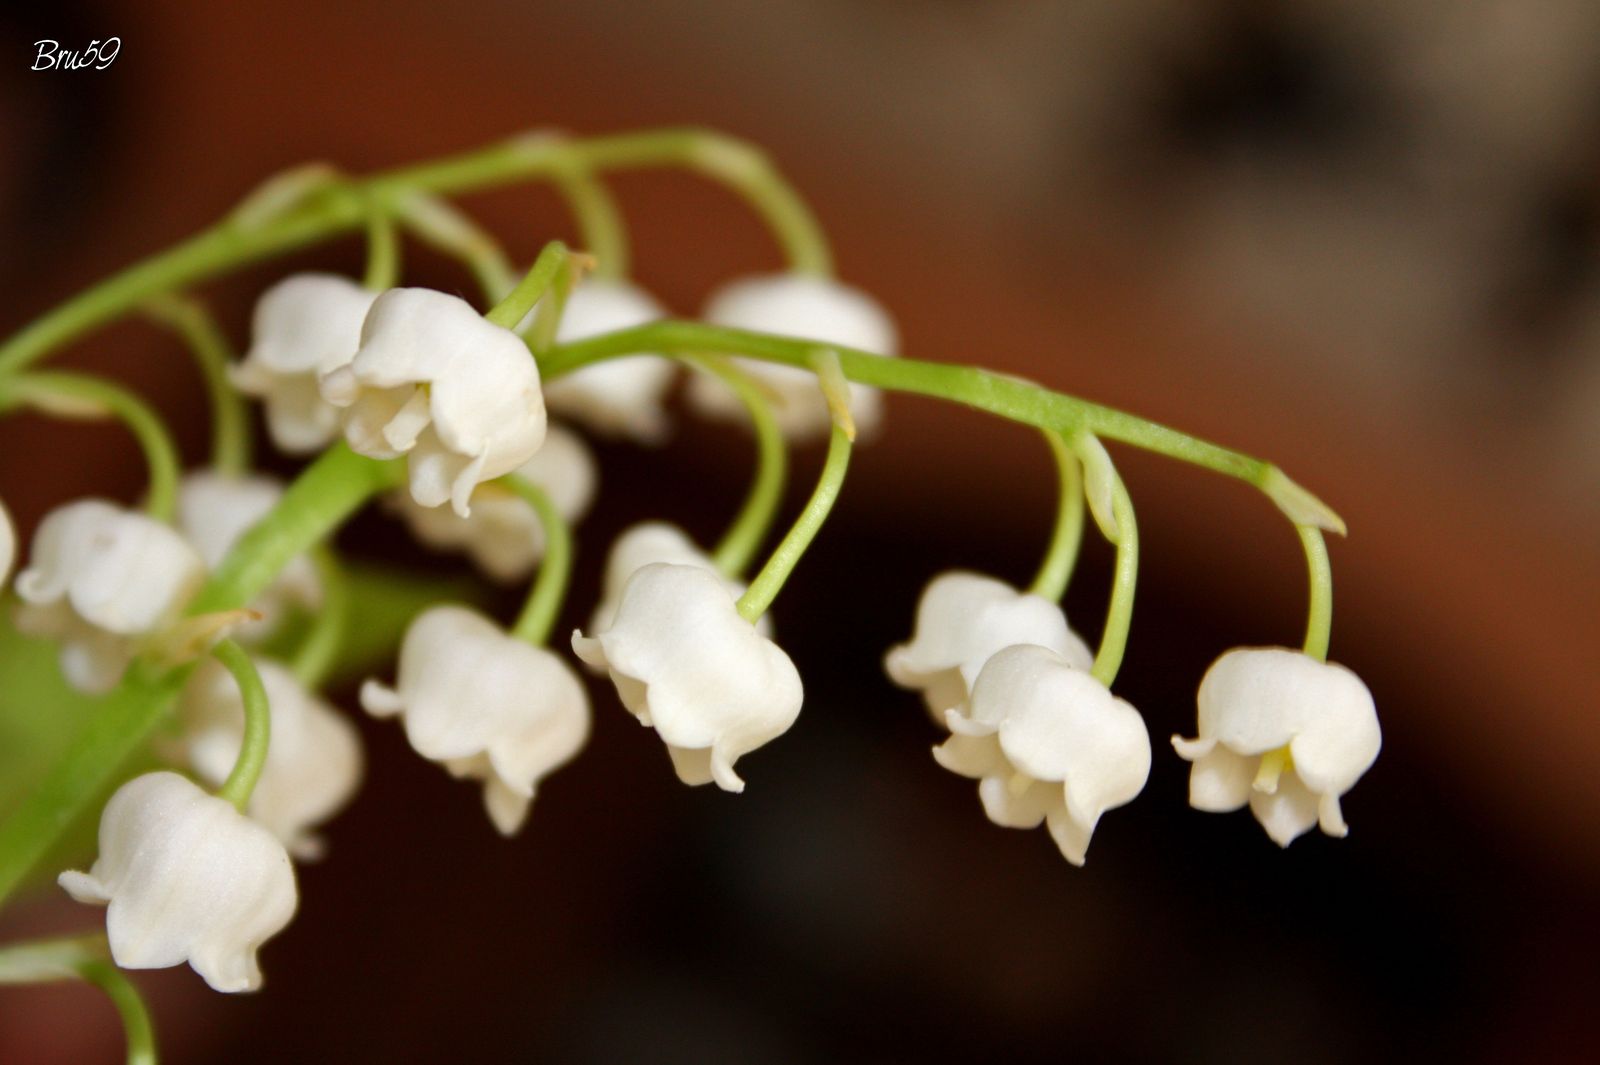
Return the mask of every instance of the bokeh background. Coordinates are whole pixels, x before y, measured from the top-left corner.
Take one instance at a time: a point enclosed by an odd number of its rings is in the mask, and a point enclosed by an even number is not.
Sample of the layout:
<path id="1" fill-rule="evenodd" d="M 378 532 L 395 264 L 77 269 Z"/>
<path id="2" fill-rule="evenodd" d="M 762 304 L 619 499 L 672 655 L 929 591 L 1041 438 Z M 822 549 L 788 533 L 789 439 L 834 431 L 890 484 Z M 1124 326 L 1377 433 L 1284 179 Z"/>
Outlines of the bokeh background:
<path id="1" fill-rule="evenodd" d="M 894 310 L 910 354 L 1019 372 L 1273 458 L 1344 513 L 1352 536 L 1337 544 L 1334 650 L 1377 694 L 1386 749 L 1345 805 L 1353 834 L 1275 848 L 1246 815 L 1206 816 L 1185 808 L 1186 771 L 1163 737 L 1191 728 L 1195 682 L 1224 647 L 1297 640 L 1305 596 L 1296 539 L 1260 498 L 1235 483 L 1118 448 L 1146 539 L 1139 608 L 1120 690 L 1147 714 L 1157 758 L 1146 793 L 1102 822 L 1085 870 L 1063 863 L 1045 836 L 990 827 L 967 784 L 935 767 L 920 703 L 882 678 L 881 652 L 908 633 L 916 592 L 935 571 L 959 565 L 1025 581 L 1043 544 L 1052 504 L 1048 459 L 1033 434 L 919 400 L 891 401 L 889 432 L 859 455 L 841 507 L 777 606 L 778 629 L 807 681 L 807 710 L 791 734 L 747 761 L 745 796 L 679 787 L 656 741 L 596 687 L 596 734 L 584 757 L 549 781 L 521 838 L 497 839 L 470 789 L 411 755 L 397 729 L 365 723 L 371 779 L 302 880 L 302 913 L 264 953 L 268 987 L 255 997 L 215 996 L 187 969 L 142 975 L 169 1062 L 671 1062 L 1596 1060 L 1600 961 L 1600 686 L 1596 671 L 1600 445 L 1600 8 L 1583 0 L 1188 2 L 763 1 L 215 4 L 94 0 L 0 8 L 0 328 L 11 330 L 93 280 L 210 222 L 269 171 L 316 158 L 364 171 L 543 126 L 590 133 L 677 122 L 713 125 L 764 143 L 817 207 L 847 277 Z M 585 618 L 607 541 L 629 521 L 662 515 L 710 539 L 735 507 L 749 468 L 739 433 L 686 423 L 663 451 L 603 447 L 603 497 L 584 529 L 570 621 Z M 677 174 L 619 178 L 643 282 L 686 315 L 720 279 L 777 264 L 766 237 L 726 195 Z M 117 432 L 19 417 L 0 422 L 0 492 L 27 530 L 52 505 L 90 490 L 132 500 L 141 463 Z M 0 992 L 0 1062 L 117 1061 L 117 1021 L 92 990 L 61 987 Z M 204 395 L 174 342 L 136 323 L 97 333 L 65 358 L 138 385 L 170 416 L 193 459 L 204 455 Z M 466 201 L 522 259 L 571 227 L 548 189 L 521 189 Z M 238 341 L 254 294 L 294 265 L 357 270 L 361 249 L 351 240 L 207 288 Z M 91 926 L 98 918 L 44 890 L 0 916 L 4 939 Z M 32 41 L 123 38 L 109 70 L 29 72 Z M 1069 616 L 1092 637 L 1106 596 L 1109 552 L 1094 546 L 1068 595 Z M 460 574 L 410 551 L 389 521 L 369 516 L 342 540 L 353 553 Z M 410 279 L 465 290 L 459 270 L 417 251 Z M 819 456 L 797 460 L 795 504 Z"/>

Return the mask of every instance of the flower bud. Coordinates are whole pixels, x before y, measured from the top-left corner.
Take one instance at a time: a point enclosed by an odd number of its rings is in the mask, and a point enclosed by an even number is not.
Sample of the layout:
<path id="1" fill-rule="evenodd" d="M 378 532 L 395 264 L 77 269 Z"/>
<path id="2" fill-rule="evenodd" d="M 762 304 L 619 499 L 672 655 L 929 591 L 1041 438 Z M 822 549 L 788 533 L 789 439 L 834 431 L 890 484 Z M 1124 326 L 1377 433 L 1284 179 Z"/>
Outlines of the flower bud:
<path id="1" fill-rule="evenodd" d="M 1381 747 L 1381 733 L 1371 692 L 1351 670 L 1286 648 L 1237 648 L 1224 653 L 1207 671 L 1198 692 L 1198 735 L 1196 739 L 1171 738 L 1178 755 L 1191 762 L 1190 803 L 1195 809 L 1226 813 L 1248 804 L 1272 840 L 1284 847 L 1319 822 L 1324 833 L 1342 838 L 1348 832 L 1339 801 L 1373 763 Z"/>
<path id="2" fill-rule="evenodd" d="M 262 982 L 255 951 L 288 923 L 298 906 L 295 878 L 286 850 L 269 831 L 175 772 L 154 772 L 137 777 L 120 787 L 106 805 L 99 827 L 99 854 L 89 872 L 63 871 L 57 881 L 78 902 L 107 905 L 106 932 L 114 961 L 124 969 L 165 968 L 187 961 L 215 990 L 226 992 L 256 990 Z"/>
<path id="3" fill-rule="evenodd" d="M 311 831 L 345 806 L 355 793 L 362 774 L 363 758 L 359 734 L 349 721 L 305 687 L 282 664 L 259 657 L 254 661 L 269 701 L 271 725 L 267 759 L 250 798 L 247 814 L 272 832 L 297 859 L 320 858 L 324 844 Z M 244 707 L 237 683 L 220 663 L 208 658 L 186 682 L 176 710 L 182 733 L 174 752 L 205 782 L 216 788 L 227 779 L 239 755 L 245 727 Z"/>
<path id="4" fill-rule="evenodd" d="M 18 574 L 14 587 L 24 603 L 16 613 L 17 628 L 27 634 L 57 638 L 62 642 L 61 669 L 71 685 L 85 692 L 104 692 L 116 684 L 135 652 L 136 640 L 173 622 L 206 576 L 202 559 L 177 531 L 154 519 L 102 500 L 89 499 L 68 504 L 50 512 L 40 524 L 33 542 L 29 567 Z"/>
<path id="5" fill-rule="evenodd" d="M 733 769 L 737 759 L 784 733 L 797 718 L 803 699 L 802 683 L 790 657 L 738 613 L 734 596 L 719 575 L 700 566 L 653 563 L 636 570 L 626 583 L 611 623 L 588 637 L 575 631 L 572 649 L 589 665 L 608 670 L 624 705 L 644 726 L 654 727 L 665 743 L 681 781 L 694 786 L 714 781 L 725 790 L 739 793 L 745 785 Z"/>
<path id="6" fill-rule="evenodd" d="M 254 309 L 251 347 L 232 373 L 233 382 L 241 391 L 264 400 L 266 424 L 274 443 L 287 453 L 304 454 L 321 449 L 339 433 L 340 412 L 323 399 L 319 390 L 319 377 L 349 363 L 358 349 L 362 324 L 377 294 L 343 276 L 305 272 L 290 276 L 263 292 Z"/>
<path id="7" fill-rule="evenodd" d="M 834 344 L 878 355 L 895 356 L 898 342 L 895 327 L 885 311 L 864 293 L 831 279 L 788 273 L 743 278 L 719 289 L 708 302 L 702 317 L 716 325 L 818 341 L 819 346 Z M 798 368 L 739 358 L 736 363 L 759 382 L 772 397 L 777 424 L 791 439 L 813 439 L 827 435 L 834 423 L 814 374 Z M 690 404 L 708 416 L 730 421 L 745 418 L 744 405 L 726 384 L 708 375 L 694 375 L 688 384 Z M 881 419 L 881 396 L 875 388 L 850 384 L 851 408 L 857 429 L 870 434 Z"/>
<path id="8" fill-rule="evenodd" d="M 964 705 L 981 668 L 993 653 L 1011 645 L 1030 644 L 1048 648 L 1076 668 L 1088 670 L 1094 657 L 1081 639 L 1070 629 L 1061 607 L 1037 595 L 1019 592 L 998 579 L 963 571 L 948 571 L 930 580 L 919 601 L 912 641 L 892 648 L 884 660 L 887 673 L 897 685 L 922 692 L 928 711 L 938 725 L 945 725 L 945 711 Z"/>
<path id="9" fill-rule="evenodd" d="M 393 506 L 420 542 L 439 550 L 463 549 L 480 568 L 493 579 L 508 583 L 526 578 L 544 554 L 546 545 L 544 527 L 532 507 L 512 491 L 497 484 L 483 484 L 471 495 L 471 516 L 463 518 L 448 508 L 419 506 L 403 491 L 392 498 Z M 571 524 L 589 509 L 596 489 L 597 463 L 579 435 L 552 424 L 541 448 L 514 473 L 543 489 L 560 515 Z"/>
<path id="10" fill-rule="evenodd" d="M 548 383 L 544 391 L 551 410 L 569 417 L 600 434 L 629 437 L 644 442 L 659 441 L 668 426 L 662 402 L 676 370 L 671 360 L 650 353 L 608 359 L 579 369 Z M 568 343 L 653 322 L 666 317 L 666 310 L 649 294 L 626 281 L 596 278 L 577 284 L 567 300 L 555 337 L 557 343 Z"/>
<path id="11" fill-rule="evenodd" d="M 513 471 L 537 451 L 545 436 L 546 416 L 536 362 L 518 335 L 484 319 L 463 299 L 420 287 L 388 290 L 375 300 L 362 328 L 359 349 L 350 363 L 322 376 L 322 398 L 346 411 L 344 431 L 352 450 L 378 459 L 407 455 L 412 497 L 424 507 L 449 503 L 463 518 L 469 514 L 469 500 L 475 485 Z"/>
<path id="12" fill-rule="evenodd" d="M 443 764 L 455 776 L 484 781 L 484 805 L 497 830 L 509 837 L 521 827 L 540 780 L 572 759 L 587 740 L 590 724 L 588 699 L 580 680 L 567 664 L 551 652 L 509 636 L 490 620 L 465 607 L 447 605 L 430 608 L 413 620 L 402 642 L 395 688 L 369 680 L 360 691 L 362 707 L 378 718 L 401 715 L 409 742 L 421 756 Z"/>
<path id="13" fill-rule="evenodd" d="M 1131 801 L 1144 788 L 1152 758 L 1148 734 L 1140 714 L 1088 673 L 1073 666 L 1049 648 L 1019 644 L 999 651 L 990 657 L 978 675 L 967 711 L 951 710 L 947 719 L 953 735 L 933 751 L 938 762 L 951 771 L 980 781 L 979 794 L 988 818 L 1002 827 L 1033 828 L 1044 822 L 1064 857 L 1077 866 L 1084 864 L 1087 846 L 1103 812 Z"/>

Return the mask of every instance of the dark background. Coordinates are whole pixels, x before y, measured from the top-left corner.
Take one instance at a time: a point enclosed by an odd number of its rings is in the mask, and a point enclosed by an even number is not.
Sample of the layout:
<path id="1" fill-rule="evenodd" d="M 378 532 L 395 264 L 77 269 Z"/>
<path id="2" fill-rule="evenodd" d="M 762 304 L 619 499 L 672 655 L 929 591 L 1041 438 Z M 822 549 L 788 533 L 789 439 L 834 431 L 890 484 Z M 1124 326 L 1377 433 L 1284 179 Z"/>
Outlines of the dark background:
<path id="1" fill-rule="evenodd" d="M 1163 738 L 1192 727 L 1194 683 L 1225 647 L 1297 640 L 1305 591 L 1295 539 L 1261 499 L 1237 484 L 1118 448 L 1146 540 L 1139 607 L 1119 691 L 1147 714 L 1157 757 L 1144 795 L 1103 820 L 1084 870 L 1062 862 L 1045 836 L 989 826 L 969 785 L 934 766 L 921 704 L 881 676 L 882 651 L 907 635 L 916 594 L 933 572 L 956 565 L 1025 581 L 1041 551 L 1052 503 L 1047 459 L 1032 433 L 922 401 L 892 400 L 887 434 L 859 454 L 841 507 L 775 608 L 779 633 L 807 682 L 807 710 L 791 733 L 742 764 L 746 795 L 679 787 L 658 744 L 596 686 L 596 735 L 581 760 L 548 781 L 520 838 L 499 841 L 467 788 L 410 754 L 397 730 L 366 723 L 371 777 L 319 865 L 302 870 L 302 913 L 263 953 L 268 987 L 255 997 L 219 997 L 186 969 L 142 975 L 169 1061 L 669 1062 L 1594 1060 L 1600 818 L 1595 537 L 1600 351 L 1600 15 L 1590 3 L 908 3 L 904 0 L 450 5 L 285 2 L 268 5 L 90 3 L 0 14 L 0 328 L 14 328 L 101 275 L 206 225 L 269 171 L 314 158 L 371 170 L 549 125 L 584 133 L 689 121 L 760 140 L 809 196 L 834 240 L 843 275 L 893 310 L 912 356 L 987 364 L 1167 421 L 1276 460 L 1345 515 L 1352 537 L 1335 545 L 1335 656 L 1366 678 L 1381 707 L 1385 752 L 1346 801 L 1350 838 L 1308 837 L 1280 853 L 1247 815 L 1205 816 L 1185 807 L 1186 768 Z M 627 522 L 662 515 L 711 540 L 738 502 L 749 459 L 739 433 L 687 424 L 664 451 L 603 447 L 602 501 L 585 527 L 569 621 L 585 619 L 606 543 Z M 676 174 L 619 178 L 643 282 L 686 315 L 720 279 L 776 264 L 761 231 L 722 194 Z M 27 531 L 48 507 L 91 490 L 131 500 L 142 470 L 118 432 L 19 418 L 0 423 L 0 493 Z M 112 1062 L 121 1041 L 110 1009 L 82 988 L 0 993 L 0 1061 Z M 77 344 L 66 361 L 135 382 L 173 419 L 190 457 L 204 454 L 203 396 L 181 351 L 150 329 L 126 324 Z M 520 260 L 571 228 L 547 189 L 471 199 Z M 236 339 L 260 288 L 291 267 L 359 268 L 360 247 L 350 240 L 209 287 Z M 123 51 L 107 71 L 30 72 L 31 41 L 119 35 Z M 5 939 L 91 926 L 97 916 L 45 892 L 0 919 Z M 1105 601 L 1109 552 L 1093 546 L 1067 598 L 1069 616 L 1091 636 Z M 353 550 L 411 560 L 393 525 L 368 517 L 343 540 Z M 409 280 L 465 290 L 462 274 L 418 251 Z M 796 506 L 819 456 L 797 460 Z"/>

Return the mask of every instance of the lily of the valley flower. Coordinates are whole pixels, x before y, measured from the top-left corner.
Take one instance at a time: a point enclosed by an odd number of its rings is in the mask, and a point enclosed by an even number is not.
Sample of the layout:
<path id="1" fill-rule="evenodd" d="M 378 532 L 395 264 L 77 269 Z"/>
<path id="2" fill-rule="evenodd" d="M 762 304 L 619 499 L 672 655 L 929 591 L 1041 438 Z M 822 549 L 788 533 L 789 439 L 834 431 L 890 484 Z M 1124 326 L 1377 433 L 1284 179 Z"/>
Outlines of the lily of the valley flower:
<path id="1" fill-rule="evenodd" d="M 833 280 L 801 274 L 776 274 L 740 279 L 718 290 L 707 303 L 703 317 L 713 324 L 834 344 L 884 356 L 895 356 L 898 342 L 895 327 L 885 311 L 864 293 Z M 826 435 L 834 423 L 814 374 L 793 367 L 740 359 L 737 363 L 770 393 L 778 426 L 792 439 L 810 439 Z M 710 375 L 696 375 L 689 381 L 689 401 L 704 414 L 727 420 L 746 418 L 744 405 L 727 385 Z M 881 419 L 881 397 L 876 389 L 850 384 L 851 408 L 857 430 L 869 434 Z"/>
<path id="2" fill-rule="evenodd" d="M 255 951 L 289 922 L 297 906 L 296 882 L 288 854 L 271 832 L 177 773 L 157 772 L 136 777 L 117 790 L 103 812 L 99 829 L 99 854 L 89 872 L 69 871 L 59 874 L 58 883 L 78 902 L 109 905 L 105 926 L 112 957 L 123 968 L 163 968 L 187 962 L 216 990 L 226 992 L 256 990 L 262 982 Z"/>
<path id="3" fill-rule="evenodd" d="M 278 448 L 300 455 L 321 449 L 339 433 L 341 413 L 322 398 L 318 378 L 350 362 L 359 347 L 362 324 L 377 294 L 347 278 L 329 274 L 294 274 L 264 292 L 254 310 L 251 347 L 232 373 L 234 384 L 244 393 L 263 398 L 267 428 Z"/>
<path id="4" fill-rule="evenodd" d="M 378 459 L 407 455 L 412 497 L 423 506 L 450 504 L 463 518 L 469 514 L 469 498 L 477 484 L 513 471 L 537 451 L 546 433 L 546 415 L 536 362 L 518 335 L 484 319 L 463 299 L 420 287 L 388 290 L 375 300 L 362 327 L 359 349 L 351 362 L 325 375 L 320 383 L 323 398 L 346 411 L 344 433 L 353 450 Z"/>
<path id="5" fill-rule="evenodd" d="M 1283 648 L 1238 648 L 1225 653 L 1209 668 L 1198 690 L 1198 738 L 1171 737 L 1178 754 L 1192 763 L 1189 801 L 1195 809 L 1213 812 L 1234 811 L 1247 804 L 1272 839 L 1283 847 L 1318 823 L 1326 834 L 1338 837 L 1348 834 L 1339 800 L 1374 762 L 1381 747 L 1381 733 L 1371 692 L 1350 669 Z"/>
<path id="6" fill-rule="evenodd" d="M 363 759 L 359 734 L 350 722 L 305 687 L 283 665 L 259 657 L 254 661 L 269 700 L 271 725 L 267 760 L 250 798 L 247 814 L 270 830 L 297 859 L 320 857 L 324 844 L 310 831 L 344 807 L 355 793 L 362 773 Z M 215 787 L 225 782 L 239 755 L 245 724 L 244 706 L 236 682 L 216 659 L 207 659 L 188 680 L 178 702 L 178 718 L 183 732 L 176 751 L 203 781 Z"/>
<path id="7" fill-rule="evenodd" d="M 1062 657 L 1069 665 L 1086 671 L 1093 662 L 1092 652 L 1072 630 L 1059 606 L 1037 595 L 1022 593 L 994 578 L 963 571 L 942 572 L 929 583 L 919 601 L 912 641 L 891 649 L 885 659 L 886 672 L 897 685 L 922 692 L 928 710 L 937 724 L 945 725 L 945 711 L 964 705 L 979 673 L 991 655 L 1004 648 L 1022 643 L 1046 647 Z"/>
<path id="8" fill-rule="evenodd" d="M 599 433 L 650 442 L 660 440 L 667 426 L 662 401 L 676 370 L 670 359 L 643 353 L 606 360 L 577 370 L 547 384 L 545 392 L 550 409 L 574 419 Z M 666 316 L 665 309 L 648 293 L 625 281 L 593 277 L 580 283 L 569 295 L 554 339 L 561 344 L 650 323 Z"/>
<path id="9" fill-rule="evenodd" d="M 698 785 L 714 781 L 725 790 L 739 793 L 745 785 L 733 768 L 739 758 L 784 733 L 796 720 L 803 700 L 802 682 L 789 656 L 738 613 L 735 597 L 717 574 L 699 566 L 653 563 L 636 570 L 626 583 L 611 623 L 595 629 L 592 638 L 575 631 L 572 641 L 574 652 L 589 665 L 608 670 L 625 708 L 645 726 L 653 727 L 667 745 L 676 773 L 685 784 Z"/>
<path id="10" fill-rule="evenodd" d="M 1103 812 L 1131 801 L 1144 788 L 1151 762 L 1150 739 L 1140 714 L 1088 673 L 1073 666 L 1050 649 L 1019 644 L 992 655 L 977 678 L 967 710 L 948 712 L 951 737 L 933 750 L 936 759 L 944 768 L 981 781 L 978 792 L 989 820 L 1004 827 L 1033 828 L 1044 822 L 1064 857 L 1077 866 L 1084 864 L 1087 846 Z"/>
<path id="11" fill-rule="evenodd" d="M 394 689 L 369 680 L 359 693 L 363 708 L 378 718 L 402 715 L 407 738 L 418 753 L 445 766 L 455 776 L 484 781 L 484 802 L 491 820 L 503 835 L 515 834 L 524 821 L 540 779 L 572 759 L 587 740 L 591 715 L 583 685 L 571 668 L 555 654 L 509 636 L 490 620 L 465 607 L 446 605 L 425 610 L 408 628 L 400 651 L 397 682 Z"/>
<path id="12" fill-rule="evenodd" d="M 280 482 L 266 475 L 226 475 L 209 471 L 195 471 L 185 476 L 180 486 L 176 520 L 179 528 L 209 568 L 215 569 L 245 532 L 262 519 L 276 504 L 284 492 Z M 303 554 L 292 559 L 252 605 L 261 618 L 244 623 L 238 631 L 242 638 L 263 638 L 271 633 L 292 606 L 310 610 L 321 604 L 321 585 L 311 560 Z"/>
<path id="13" fill-rule="evenodd" d="M 693 566 L 714 574 L 718 573 L 715 563 L 681 528 L 666 522 L 652 521 L 631 526 L 618 537 L 611 548 L 602 577 L 601 598 L 591 618 L 591 630 L 598 631 L 611 627 L 624 590 L 633 574 L 647 565 L 658 563 Z M 745 587 L 741 582 L 723 579 L 723 583 L 735 600 L 744 593 Z M 768 616 L 762 616 L 759 632 L 770 636 Z"/>
<path id="14" fill-rule="evenodd" d="M 546 544 L 543 526 L 530 505 L 508 489 L 495 484 L 483 484 L 472 494 L 470 516 L 464 518 L 447 508 L 419 506 L 404 492 L 393 497 L 396 509 L 418 539 L 434 549 L 463 549 L 488 576 L 508 583 L 524 579 L 543 556 Z M 591 452 L 578 435 L 552 424 L 539 451 L 514 472 L 543 489 L 561 516 L 569 523 L 577 521 L 589 508 L 596 490 L 597 465 Z"/>
<path id="15" fill-rule="evenodd" d="M 102 500 L 89 499 L 61 506 L 46 516 L 35 534 L 29 567 L 18 574 L 14 587 L 24 602 L 16 613 L 16 625 L 22 632 L 61 640 L 60 666 L 69 683 L 85 692 L 103 692 L 114 686 L 136 651 L 136 640 L 174 621 L 205 577 L 204 561 L 178 532 L 155 519 Z"/>

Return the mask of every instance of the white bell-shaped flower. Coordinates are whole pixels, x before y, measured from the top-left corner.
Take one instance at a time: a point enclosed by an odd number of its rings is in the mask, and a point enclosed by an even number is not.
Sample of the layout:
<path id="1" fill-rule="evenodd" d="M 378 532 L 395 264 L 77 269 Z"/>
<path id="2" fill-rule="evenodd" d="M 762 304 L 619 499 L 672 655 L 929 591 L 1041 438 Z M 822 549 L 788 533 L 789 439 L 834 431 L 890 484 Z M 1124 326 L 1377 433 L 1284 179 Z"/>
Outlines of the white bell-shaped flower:
<path id="1" fill-rule="evenodd" d="M 1020 592 L 1000 580 L 966 571 L 946 571 L 929 582 L 919 601 L 912 640 L 889 650 L 885 660 L 886 672 L 897 685 L 921 692 L 930 715 L 940 725 L 945 724 L 945 711 L 963 706 L 981 669 L 992 654 L 1011 645 L 1028 644 L 1049 648 L 1075 668 L 1088 670 L 1094 658 L 1089 648 L 1069 626 L 1060 606 L 1039 596 Z"/>
<path id="2" fill-rule="evenodd" d="M 582 368 L 549 382 L 544 392 L 550 409 L 568 417 L 603 435 L 628 437 L 645 442 L 659 441 L 667 428 L 663 402 L 676 370 L 671 360 L 654 354 L 643 353 L 605 360 Z M 666 317 L 666 310 L 647 292 L 624 280 L 597 278 L 582 281 L 569 295 L 554 339 L 560 344 L 643 325 Z"/>
<path id="3" fill-rule="evenodd" d="M 359 693 L 363 708 L 378 718 L 401 715 L 409 742 L 418 753 L 445 766 L 455 776 L 484 781 L 484 802 L 491 820 L 503 835 L 515 834 L 524 821 L 540 780 L 575 756 L 586 741 L 591 724 L 587 694 L 573 670 L 559 656 L 508 635 L 493 622 L 466 607 L 447 605 L 427 609 L 410 624 L 402 644 L 394 689 L 369 680 Z"/>
<path id="4" fill-rule="evenodd" d="M 470 516 L 462 517 L 449 508 L 420 506 L 404 491 L 390 498 L 394 507 L 419 541 L 437 550 L 463 550 L 489 576 L 506 584 L 526 578 L 544 554 L 546 543 L 543 525 L 530 505 L 510 490 L 497 484 L 482 484 L 472 495 Z M 563 518 L 571 524 L 586 514 L 596 490 L 599 469 L 591 451 L 578 435 L 552 423 L 542 447 L 514 473 L 542 488 Z"/>
<path id="5" fill-rule="evenodd" d="M 1196 810 L 1231 812 L 1247 804 L 1273 840 L 1283 847 L 1318 823 L 1326 834 L 1341 837 L 1348 833 L 1339 801 L 1373 763 L 1381 747 L 1381 733 L 1371 692 L 1351 670 L 1286 648 L 1236 648 L 1225 653 L 1207 671 L 1198 692 L 1198 735 L 1196 739 L 1171 738 L 1178 755 L 1191 762 L 1190 803 Z"/>
<path id="6" fill-rule="evenodd" d="M 421 287 L 387 290 L 375 300 L 361 330 L 360 347 L 352 361 L 321 378 L 322 398 L 347 411 L 343 430 L 352 450 L 378 459 L 407 455 L 412 497 L 423 506 L 438 506 L 448 501 L 461 516 L 468 516 L 470 495 L 477 484 L 513 471 L 537 451 L 545 436 L 546 415 L 536 363 L 522 340 L 513 332 L 485 320 L 464 299 Z"/>
<path id="7" fill-rule="evenodd" d="M 343 808 L 355 794 L 364 767 L 360 737 L 354 726 L 327 703 L 305 688 L 288 669 L 274 661 L 256 657 L 255 663 L 269 701 L 271 725 L 267 759 L 250 799 L 247 814 L 270 830 L 297 859 L 320 858 L 324 843 L 311 831 Z M 244 709 L 237 682 L 219 662 L 208 658 L 186 682 L 176 709 L 182 733 L 173 753 L 187 762 L 197 776 L 214 787 L 223 785 L 240 753 L 245 723 Z"/>
<path id="8" fill-rule="evenodd" d="M 717 574 L 699 566 L 655 563 L 640 568 L 628 579 L 611 623 L 587 638 L 580 632 L 573 633 L 572 648 L 589 665 L 608 670 L 624 707 L 644 725 L 654 728 L 667 746 L 677 774 L 684 783 L 698 785 L 714 781 L 726 791 L 741 792 L 745 784 L 733 770 L 738 759 L 784 733 L 796 720 L 804 697 L 800 677 L 788 655 L 737 613 L 735 597 Z"/>
<path id="9" fill-rule="evenodd" d="M 177 525 L 208 567 L 214 570 L 246 531 L 259 522 L 277 504 L 283 493 L 283 485 L 273 477 L 255 474 L 232 476 L 210 471 L 194 471 L 185 476 L 180 485 L 177 506 Z M 262 617 L 242 624 L 236 632 L 245 639 L 261 639 L 271 634 L 293 606 L 310 610 L 320 605 L 322 598 L 320 581 L 309 557 L 300 555 L 291 560 L 251 605 Z"/>
<path id="10" fill-rule="evenodd" d="M 89 872 L 63 871 L 57 881 L 76 901 L 109 906 L 105 927 L 113 960 L 124 969 L 163 968 L 187 962 L 216 990 L 226 992 L 256 990 L 262 983 L 255 951 L 289 923 L 297 907 L 296 881 L 287 852 L 271 832 L 175 772 L 154 772 L 137 777 L 122 786 L 107 803 L 99 825 L 99 854 Z"/>
<path id="11" fill-rule="evenodd" d="M 713 324 L 834 344 L 889 357 L 897 354 L 898 338 L 892 319 L 869 296 L 832 279 L 787 273 L 744 278 L 722 287 L 709 299 L 702 317 Z M 832 418 L 814 373 L 786 366 L 739 358 L 738 365 L 758 381 L 770 395 L 777 424 L 791 439 L 810 439 L 824 436 L 831 430 Z M 705 415 L 736 421 L 746 416 L 742 402 L 726 384 L 708 375 L 696 374 L 689 380 L 689 402 Z M 858 431 L 869 434 L 881 420 L 881 397 L 876 389 L 850 384 L 852 414 Z"/>
<path id="12" fill-rule="evenodd" d="M 339 433 L 341 413 L 322 398 L 318 378 L 350 362 L 359 347 L 362 324 L 377 294 L 347 278 L 332 274 L 306 273 L 289 276 L 263 293 L 254 309 L 251 346 L 231 376 L 239 390 L 264 400 L 266 424 L 274 443 L 287 453 L 302 454 L 320 450 Z"/>
<path id="13" fill-rule="evenodd" d="M 635 525 L 624 531 L 613 544 L 602 577 L 601 597 L 591 617 L 590 627 L 593 632 L 607 629 L 612 625 L 623 591 L 632 575 L 644 566 L 655 563 L 695 566 L 714 574 L 720 574 L 713 560 L 680 528 L 667 522 L 651 521 Z M 745 593 L 745 583 L 722 577 L 724 584 L 735 601 Z M 772 614 L 763 614 L 756 624 L 757 633 L 770 638 L 772 634 Z"/>
<path id="14" fill-rule="evenodd" d="M 10 514 L 3 501 L 0 499 L 0 591 L 2 591 L 10 577 L 16 554 L 16 537 L 15 528 Z"/>
<path id="15" fill-rule="evenodd" d="M 967 711 L 951 710 L 947 719 L 953 735 L 934 750 L 935 759 L 948 770 L 980 781 L 979 794 L 989 820 L 1004 827 L 1033 828 L 1044 822 L 1062 854 L 1075 865 L 1083 865 L 1092 834 L 1102 814 L 1137 797 L 1148 777 L 1152 754 L 1148 733 L 1140 714 L 1088 673 L 1067 663 L 1059 654 L 1042 647 L 1018 644 L 991 655 L 978 676 Z"/>
<path id="16" fill-rule="evenodd" d="M 88 499 L 64 505 L 46 516 L 35 533 L 29 567 L 18 574 L 14 587 L 23 601 L 14 618 L 20 632 L 61 640 L 60 666 L 68 682 L 81 691 L 104 692 L 116 684 L 137 649 L 137 640 L 174 621 L 205 578 L 205 563 L 179 532 L 150 517 L 102 500 Z"/>

